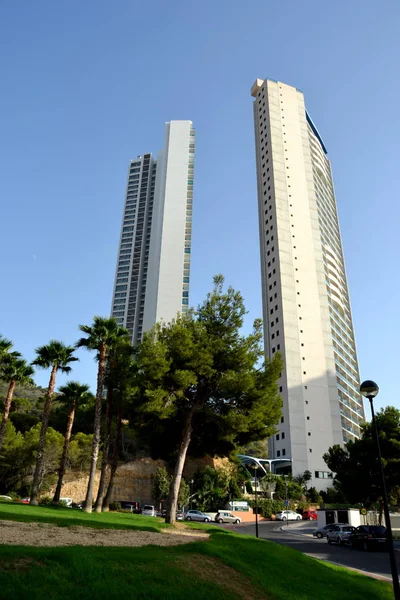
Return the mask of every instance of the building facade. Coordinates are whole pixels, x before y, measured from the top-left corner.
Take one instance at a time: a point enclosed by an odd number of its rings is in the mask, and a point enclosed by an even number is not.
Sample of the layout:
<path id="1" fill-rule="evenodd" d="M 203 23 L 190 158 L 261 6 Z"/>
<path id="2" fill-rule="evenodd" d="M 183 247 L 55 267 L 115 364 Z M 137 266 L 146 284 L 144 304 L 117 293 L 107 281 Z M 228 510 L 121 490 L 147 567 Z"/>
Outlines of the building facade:
<path id="1" fill-rule="evenodd" d="M 359 373 L 349 297 L 331 168 L 323 141 L 306 110 L 303 93 L 295 88 L 277 81 L 257 79 L 253 87 L 256 152 L 265 352 L 270 359 L 278 350 L 283 355 L 284 369 L 278 382 L 283 401 L 283 411 L 277 434 L 270 441 L 270 458 L 291 458 L 294 475 L 310 470 L 313 484 L 319 489 L 329 487 L 332 477 L 322 457 L 331 445 L 345 442 L 360 437 L 360 424 L 365 420 L 362 399 L 358 391 Z"/>
<path id="2" fill-rule="evenodd" d="M 161 319 L 167 322 L 188 310 L 189 296 L 194 164 L 195 134 L 191 121 L 172 121 L 165 124 L 165 137 L 164 146 L 156 160 L 151 153 L 140 156 L 130 162 L 128 174 L 111 313 L 130 333 L 134 344 L 141 340 L 143 334 Z"/>

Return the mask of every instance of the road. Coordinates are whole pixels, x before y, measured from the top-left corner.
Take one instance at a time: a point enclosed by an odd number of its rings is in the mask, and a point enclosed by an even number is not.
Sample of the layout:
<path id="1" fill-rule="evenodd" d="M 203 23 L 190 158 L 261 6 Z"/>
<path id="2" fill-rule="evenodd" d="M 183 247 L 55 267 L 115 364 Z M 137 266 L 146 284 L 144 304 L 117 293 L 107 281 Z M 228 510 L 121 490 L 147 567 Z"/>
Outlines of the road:
<path id="1" fill-rule="evenodd" d="M 315 526 L 308 522 L 294 523 L 290 522 L 288 526 L 277 522 L 259 522 L 259 537 L 273 541 L 291 547 L 317 559 L 324 560 L 390 579 L 391 575 L 388 552 L 366 552 L 359 550 L 353 550 L 333 544 L 329 546 L 326 539 L 319 540 L 312 537 L 312 532 Z M 249 535 L 255 535 L 255 524 L 248 525 L 244 524 L 239 526 L 226 526 L 238 533 Z M 399 574 L 400 572 L 400 553 L 396 552 Z"/>

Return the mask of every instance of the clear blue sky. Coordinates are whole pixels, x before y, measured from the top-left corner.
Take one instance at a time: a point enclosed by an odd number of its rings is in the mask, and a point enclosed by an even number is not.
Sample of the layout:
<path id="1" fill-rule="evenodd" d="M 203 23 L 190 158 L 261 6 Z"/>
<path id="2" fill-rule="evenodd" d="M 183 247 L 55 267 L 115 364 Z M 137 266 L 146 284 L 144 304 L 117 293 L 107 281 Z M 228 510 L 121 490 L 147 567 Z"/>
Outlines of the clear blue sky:
<path id="1" fill-rule="evenodd" d="M 109 315 L 128 159 L 161 148 L 164 122 L 173 119 L 192 119 L 197 133 L 191 302 L 197 305 L 210 287 L 213 274 L 221 271 L 229 282 L 244 293 L 251 319 L 261 315 L 259 258 L 251 86 L 256 77 L 277 79 L 304 90 L 307 106 L 325 142 L 333 166 L 362 378 L 375 378 L 382 389 L 376 405 L 400 404 L 394 384 L 398 366 L 399 312 L 398 222 L 400 218 L 398 190 L 400 122 L 399 117 L 400 6 L 397 0 L 374 1 L 266 0 L 180 0 L 147 2 L 90 0 L 23 0 L 17 3 L 3 2 L 0 11 L 0 192 L 1 210 L 0 263 L 0 333 L 13 339 L 17 348 L 31 361 L 35 347 L 56 338 L 72 344 L 78 339 L 78 323 L 90 323 L 94 314 Z M 81 363 L 74 369 L 72 378 L 95 384 L 95 365 L 91 356 L 80 351 Z M 46 385 L 48 373 L 37 372 L 37 383 Z"/>

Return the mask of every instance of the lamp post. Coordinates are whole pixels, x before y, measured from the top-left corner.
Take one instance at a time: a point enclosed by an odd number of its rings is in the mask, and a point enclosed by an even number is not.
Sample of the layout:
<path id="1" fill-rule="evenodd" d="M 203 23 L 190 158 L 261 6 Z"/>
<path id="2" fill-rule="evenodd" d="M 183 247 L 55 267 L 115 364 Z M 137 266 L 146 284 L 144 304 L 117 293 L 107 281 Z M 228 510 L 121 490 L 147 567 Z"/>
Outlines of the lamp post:
<path id="1" fill-rule="evenodd" d="M 288 509 L 289 502 L 288 499 L 288 491 L 287 478 L 288 477 L 284 476 L 285 488 L 285 506 L 287 511 Z M 289 526 L 289 522 L 288 515 L 287 513 L 286 525 Z"/>
<path id="2" fill-rule="evenodd" d="M 395 552 L 394 553 L 393 539 L 390 518 L 389 508 L 385 480 L 381 453 L 379 439 L 379 434 L 375 417 L 373 404 L 373 400 L 379 392 L 379 387 L 375 382 L 368 380 L 362 383 L 360 387 L 361 394 L 369 400 L 371 409 L 372 419 L 376 442 L 381 483 L 381 488 L 386 526 L 386 531 L 393 585 L 394 596 L 395 600 L 400 600 L 400 587 Z"/>
<path id="3" fill-rule="evenodd" d="M 254 470 L 255 490 L 255 506 L 256 526 L 256 538 L 260 537 L 259 536 L 258 519 L 258 505 L 257 486 L 257 478 L 256 474 L 257 470 L 257 464 L 254 464 Z"/>
<path id="4" fill-rule="evenodd" d="M 192 511 L 193 505 L 193 490 L 194 478 L 190 479 L 190 508 Z"/>

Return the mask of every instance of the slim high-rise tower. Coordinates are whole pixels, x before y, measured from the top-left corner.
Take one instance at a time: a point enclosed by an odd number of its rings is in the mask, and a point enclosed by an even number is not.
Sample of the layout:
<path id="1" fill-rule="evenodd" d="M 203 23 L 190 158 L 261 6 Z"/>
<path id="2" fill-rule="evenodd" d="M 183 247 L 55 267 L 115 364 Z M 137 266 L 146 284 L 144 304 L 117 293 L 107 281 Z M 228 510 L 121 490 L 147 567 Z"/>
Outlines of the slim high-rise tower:
<path id="1" fill-rule="evenodd" d="M 359 374 L 351 312 L 331 169 L 325 146 L 305 107 L 303 92 L 277 81 L 257 79 L 253 87 L 256 149 L 265 351 L 270 358 L 278 351 L 283 355 L 284 365 L 279 384 L 283 400 L 283 412 L 278 432 L 270 442 L 270 457 L 291 459 L 294 475 L 310 470 L 313 478 L 311 484 L 320 489 L 328 486 L 332 476 L 322 458 L 329 446 L 357 438 L 360 434 L 360 423 L 364 421 L 363 402 L 358 390 Z"/>
<path id="2" fill-rule="evenodd" d="M 130 333 L 134 344 L 141 339 L 143 333 L 161 319 L 167 322 L 188 310 L 189 298 L 190 260 L 191 245 L 195 134 L 191 121 L 171 121 L 165 125 L 165 144 L 156 161 L 151 153 L 140 156 L 130 162 L 113 297 L 112 314 Z"/>

